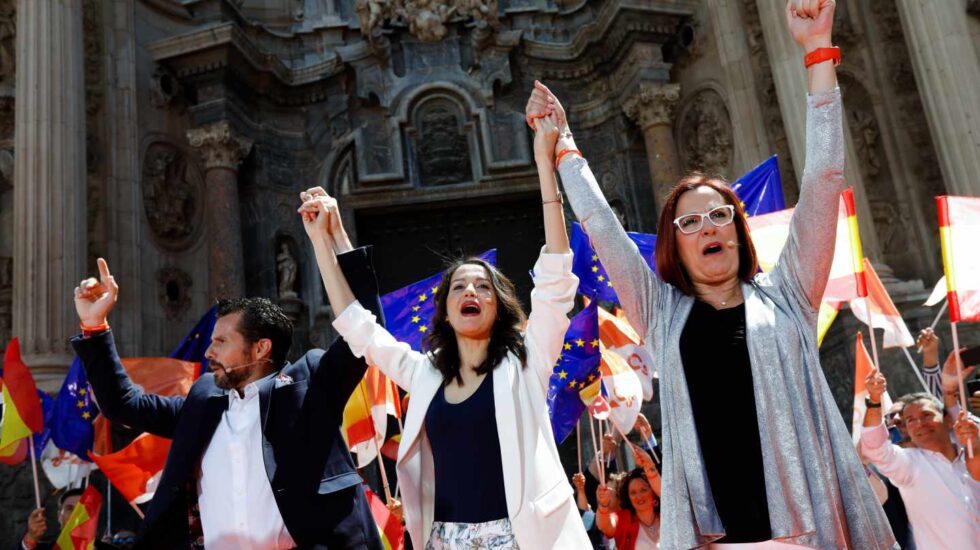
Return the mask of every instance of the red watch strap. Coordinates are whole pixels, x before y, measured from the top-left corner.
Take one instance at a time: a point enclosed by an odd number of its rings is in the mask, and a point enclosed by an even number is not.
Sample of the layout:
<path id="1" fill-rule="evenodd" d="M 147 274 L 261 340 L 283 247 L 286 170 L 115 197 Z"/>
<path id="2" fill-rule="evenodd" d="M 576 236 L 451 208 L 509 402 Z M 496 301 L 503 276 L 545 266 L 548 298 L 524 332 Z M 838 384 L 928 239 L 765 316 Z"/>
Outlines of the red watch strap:
<path id="1" fill-rule="evenodd" d="M 835 67 L 841 63 L 840 47 L 829 47 L 827 48 L 818 48 L 804 56 L 804 66 L 808 68 L 815 64 L 829 60 L 833 60 Z"/>

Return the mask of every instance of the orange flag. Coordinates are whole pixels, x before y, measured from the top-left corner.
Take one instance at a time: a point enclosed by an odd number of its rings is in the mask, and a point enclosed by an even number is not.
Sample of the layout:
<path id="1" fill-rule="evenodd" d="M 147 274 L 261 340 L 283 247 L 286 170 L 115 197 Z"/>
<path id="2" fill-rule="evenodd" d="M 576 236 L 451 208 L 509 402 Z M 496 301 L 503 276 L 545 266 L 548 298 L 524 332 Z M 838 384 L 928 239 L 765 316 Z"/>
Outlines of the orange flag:
<path id="1" fill-rule="evenodd" d="M 856 336 L 855 353 L 855 373 L 852 430 L 852 438 L 856 446 L 859 440 L 866 410 L 865 398 L 869 396 L 865 383 L 865 379 L 874 369 L 874 364 L 864 344 L 863 334 L 859 331 Z M 891 398 L 886 391 L 882 398 L 882 406 L 883 412 L 887 412 L 892 406 Z"/>
<path id="2" fill-rule="evenodd" d="M 394 383 L 380 372 L 376 366 L 369 365 L 364 377 L 352 394 L 344 409 L 343 426 L 348 445 L 357 456 L 358 467 L 363 467 L 370 463 L 377 455 L 378 450 L 383 443 L 387 430 L 387 415 L 401 418 L 401 405 L 398 392 Z"/>
<path id="3" fill-rule="evenodd" d="M 980 322 L 980 247 L 977 243 L 977 236 L 980 232 L 980 197 L 936 196 L 940 229 L 941 244 L 946 282 L 950 322 Z"/>
<path id="4" fill-rule="evenodd" d="M 117 490 L 131 503 L 140 504 L 152 499 L 164 467 L 171 443 L 168 439 L 144 433 L 118 452 L 102 456 L 90 452 L 89 456 L 99 467 Z"/>
<path id="5" fill-rule="evenodd" d="M 864 259 L 866 280 L 868 289 L 867 299 L 854 299 L 850 301 L 851 310 L 858 319 L 873 328 L 880 328 L 884 330 L 883 348 L 900 347 L 908 347 L 914 345 L 915 341 L 908 329 L 903 319 L 869 261 Z"/>

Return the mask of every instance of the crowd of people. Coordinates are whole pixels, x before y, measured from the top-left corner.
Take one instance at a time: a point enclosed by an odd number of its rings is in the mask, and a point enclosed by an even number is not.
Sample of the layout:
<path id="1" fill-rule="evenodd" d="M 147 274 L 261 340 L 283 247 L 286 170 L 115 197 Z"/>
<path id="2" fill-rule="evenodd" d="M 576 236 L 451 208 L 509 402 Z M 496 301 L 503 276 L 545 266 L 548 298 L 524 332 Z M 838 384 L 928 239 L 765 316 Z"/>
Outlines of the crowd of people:
<path id="1" fill-rule="evenodd" d="M 699 173 L 686 175 L 666 198 L 658 224 L 656 271 L 651 270 L 604 197 L 583 153 L 578 150 L 560 100 L 547 86 L 537 82 L 524 113 L 534 132 L 533 151 L 540 181 L 545 243 L 534 266 L 530 313 L 525 316 L 508 275 L 476 257 L 448 265 L 434 294 L 435 312 L 421 351 L 398 341 L 386 330 L 369 248 L 352 247 L 336 200 L 317 186 L 301 193 L 299 211 L 341 336 L 326 350 L 313 350 L 287 364 L 293 326 L 279 307 L 260 297 L 222 301 L 207 357 L 211 366 L 185 397 L 160 397 L 133 384 L 119 360 L 108 321 L 119 288 L 102 258 L 99 277 L 83 280 L 74 292 L 82 333 L 72 340 L 106 418 L 172 440 L 171 451 L 135 544 L 139 547 L 382 549 L 383 542 L 340 428 L 344 405 L 371 363 L 410 395 L 396 463 L 402 501 L 390 505 L 407 533 L 405 547 L 424 549 L 790 549 L 980 548 L 980 440 L 975 419 L 956 407 L 955 389 L 939 371 L 936 335 L 925 330 L 919 338 L 934 393 L 909 394 L 887 412 L 880 408 L 887 381 L 877 370 L 866 380 L 870 398 L 857 452 L 821 369 L 814 326 L 832 263 L 844 164 L 842 103 L 834 69 L 841 53 L 831 45 L 834 0 L 789 0 L 786 27 L 803 49 L 808 75 L 806 159 L 799 199 L 780 261 L 769 273 L 760 273 L 742 204 L 725 181 Z M 627 319 L 651 348 L 659 371 L 663 446 L 641 415 L 634 440 L 609 434 L 582 470 L 566 476 L 551 427 L 546 397 L 578 288 L 556 170 L 575 214 L 616 286 Z M 40 526 L 33 517 L 23 548 L 36 548 Z"/>

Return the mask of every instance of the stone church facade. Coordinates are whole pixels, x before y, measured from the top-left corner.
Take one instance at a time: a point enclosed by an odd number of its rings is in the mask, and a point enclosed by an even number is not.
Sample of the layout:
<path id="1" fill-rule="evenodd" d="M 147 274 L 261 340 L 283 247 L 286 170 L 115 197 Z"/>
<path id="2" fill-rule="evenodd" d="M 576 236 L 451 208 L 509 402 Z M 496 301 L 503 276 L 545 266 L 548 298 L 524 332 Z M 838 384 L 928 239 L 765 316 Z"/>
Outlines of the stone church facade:
<path id="1" fill-rule="evenodd" d="M 530 267 L 543 239 L 537 179 L 523 108 L 535 78 L 549 84 L 563 101 L 578 142 L 627 229 L 652 233 L 665 191 L 686 171 L 700 169 L 732 179 L 777 153 L 787 204 L 795 203 L 804 160 L 805 75 L 801 52 L 784 28 L 785 0 L 0 0 L 0 346 L 15 334 L 40 386 L 56 392 L 72 357 L 66 340 L 78 330 L 69 292 L 100 256 L 106 256 L 122 289 L 112 324 L 123 355 L 166 355 L 218 296 L 255 295 L 276 299 L 297 322 L 295 351 L 329 343 L 331 315 L 296 208 L 299 190 L 320 184 L 339 199 L 355 243 L 373 245 L 383 292 L 437 271 L 442 256 L 498 248 L 500 264 L 527 297 Z M 839 3 L 834 35 L 844 54 L 838 73 L 846 109 L 847 182 L 855 188 L 863 245 L 913 330 L 929 325 L 935 312 L 919 306 L 942 273 L 934 195 L 980 195 L 980 1 L 870 0 Z M 824 367 L 846 418 L 852 393 L 854 317 L 844 312 L 823 347 Z M 903 355 L 891 349 L 881 357 L 897 388 L 912 390 L 916 382 Z M 0 501 L 17 500 L 24 485 L 1 482 Z M 980 332 L 963 326 L 963 341 L 978 343 Z M 943 339 L 949 348 L 948 324 L 942 323 Z"/>

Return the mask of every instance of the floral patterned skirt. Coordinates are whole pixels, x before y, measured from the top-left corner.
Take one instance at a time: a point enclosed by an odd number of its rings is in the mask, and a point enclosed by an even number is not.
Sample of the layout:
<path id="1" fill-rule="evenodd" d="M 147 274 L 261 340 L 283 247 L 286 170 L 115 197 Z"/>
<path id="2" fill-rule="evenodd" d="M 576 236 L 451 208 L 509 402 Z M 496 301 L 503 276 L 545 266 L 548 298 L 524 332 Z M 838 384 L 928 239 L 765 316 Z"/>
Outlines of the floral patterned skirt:
<path id="1" fill-rule="evenodd" d="M 425 550 L 520 550 L 512 530 L 510 519 L 504 519 L 480 523 L 434 522 Z"/>

